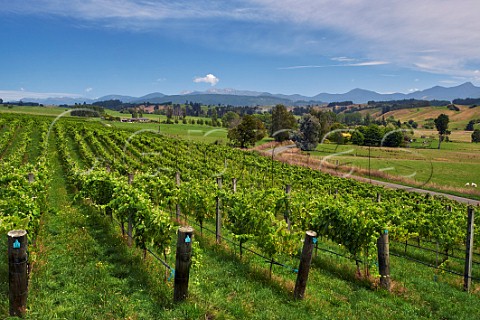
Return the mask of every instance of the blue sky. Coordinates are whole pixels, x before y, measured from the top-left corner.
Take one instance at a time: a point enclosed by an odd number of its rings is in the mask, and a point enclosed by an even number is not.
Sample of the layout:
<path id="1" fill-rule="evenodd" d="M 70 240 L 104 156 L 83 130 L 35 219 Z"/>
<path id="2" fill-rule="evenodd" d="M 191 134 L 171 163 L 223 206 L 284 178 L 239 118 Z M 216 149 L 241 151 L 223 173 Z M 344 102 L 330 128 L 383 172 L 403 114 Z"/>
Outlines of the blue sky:
<path id="1" fill-rule="evenodd" d="M 382 92 L 408 92 L 425 89 L 435 85 L 452 86 L 468 81 L 480 85 L 480 3 L 476 0 L 384 0 L 375 2 L 366 0 L 253 0 L 236 1 L 202 0 L 189 1 L 91 0 L 46 0 L 24 1 L 0 0 L 0 97 L 5 100 L 24 97 L 77 96 L 94 98 L 109 94 L 140 96 L 153 92 L 169 94 L 227 88 L 312 96 L 322 92 L 343 93 L 357 87 Z"/>

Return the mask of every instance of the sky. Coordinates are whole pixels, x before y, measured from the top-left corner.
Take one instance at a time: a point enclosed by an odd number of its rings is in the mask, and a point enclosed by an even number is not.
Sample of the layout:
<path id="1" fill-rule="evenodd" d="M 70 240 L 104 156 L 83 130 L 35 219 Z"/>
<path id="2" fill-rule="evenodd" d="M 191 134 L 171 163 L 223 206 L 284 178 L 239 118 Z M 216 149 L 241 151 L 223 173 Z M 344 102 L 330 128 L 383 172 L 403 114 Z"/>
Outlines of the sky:
<path id="1" fill-rule="evenodd" d="M 469 81 L 480 86 L 480 2 L 476 0 L 256 0 L 179 0 L 175 1 L 119 0 L 22 0 L 0 0 L 0 97 L 7 101 L 27 97 L 79 97 L 96 98 L 110 94 L 140 96 L 154 92 L 171 94 L 229 88 L 264 92 L 313 96 L 322 92 L 344 93 L 356 87 L 383 93 L 401 92 L 408 93 L 438 85 L 450 87 Z"/>

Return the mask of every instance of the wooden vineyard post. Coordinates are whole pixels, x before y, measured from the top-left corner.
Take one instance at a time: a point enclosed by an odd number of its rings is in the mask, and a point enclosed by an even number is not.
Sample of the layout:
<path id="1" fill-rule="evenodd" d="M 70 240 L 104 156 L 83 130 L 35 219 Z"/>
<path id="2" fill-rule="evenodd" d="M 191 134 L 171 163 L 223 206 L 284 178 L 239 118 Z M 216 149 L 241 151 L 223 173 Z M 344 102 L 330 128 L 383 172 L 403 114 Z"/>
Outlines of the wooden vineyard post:
<path id="1" fill-rule="evenodd" d="M 180 221 L 180 206 L 178 202 L 176 205 L 176 220 L 178 224 Z M 178 171 L 177 170 L 175 180 L 176 178 L 176 185 L 178 189 L 180 186 L 181 181 L 180 178 L 180 172 Z"/>
<path id="2" fill-rule="evenodd" d="M 189 226 L 179 227 L 178 234 L 176 252 L 176 260 L 174 282 L 174 302 L 180 302 L 186 299 L 188 295 L 188 290 L 189 274 L 191 263 L 192 250 L 193 232 L 193 228 Z"/>
<path id="3" fill-rule="evenodd" d="M 13 230 L 8 233 L 8 250 L 9 272 L 9 308 L 10 316 L 16 316 L 21 317 L 25 314 L 28 290 L 27 262 L 28 264 L 27 249 L 28 244 L 27 233 L 25 230 Z"/>
<path id="4" fill-rule="evenodd" d="M 234 193 L 236 193 L 237 189 L 237 180 L 236 178 L 232 178 L 233 192 Z"/>
<path id="5" fill-rule="evenodd" d="M 381 235 L 377 240 L 378 260 L 378 265 L 380 277 L 380 286 L 390 291 L 391 287 L 390 272 L 389 247 L 388 230 L 384 230 Z"/>
<path id="6" fill-rule="evenodd" d="M 29 183 L 33 183 L 35 179 L 34 173 L 30 173 L 32 172 L 28 173 L 28 181 Z"/>
<path id="7" fill-rule="evenodd" d="M 218 194 L 216 197 L 216 242 L 217 244 L 221 243 L 221 219 L 220 204 L 220 200 Z M 217 177 L 217 184 L 219 189 L 223 188 L 222 187 L 222 179 L 221 177 Z"/>
<path id="8" fill-rule="evenodd" d="M 300 261 L 294 292 L 294 299 L 303 299 L 305 292 L 313 253 L 313 249 L 316 241 L 317 233 L 313 231 L 307 231 L 305 237 L 304 244 Z"/>
<path id="9" fill-rule="evenodd" d="M 291 222 L 289 217 L 290 215 L 290 209 L 288 205 L 288 201 L 290 196 L 291 189 L 291 185 L 286 185 L 285 192 L 288 199 L 287 200 L 287 204 L 286 209 L 284 215 L 285 222 L 287 223 L 287 227 L 290 232 L 291 229 Z"/>
<path id="10" fill-rule="evenodd" d="M 128 221 L 127 238 L 127 243 L 129 247 L 131 247 L 133 243 L 133 220 L 131 212 L 128 217 Z M 128 184 L 130 185 L 133 183 L 134 175 L 133 173 L 129 173 L 128 176 Z"/>
<path id="11" fill-rule="evenodd" d="M 473 251 L 474 229 L 474 211 L 473 207 L 469 206 L 468 209 L 468 221 L 467 225 L 466 248 L 465 268 L 464 275 L 464 290 L 468 292 L 471 286 L 472 265 Z"/>

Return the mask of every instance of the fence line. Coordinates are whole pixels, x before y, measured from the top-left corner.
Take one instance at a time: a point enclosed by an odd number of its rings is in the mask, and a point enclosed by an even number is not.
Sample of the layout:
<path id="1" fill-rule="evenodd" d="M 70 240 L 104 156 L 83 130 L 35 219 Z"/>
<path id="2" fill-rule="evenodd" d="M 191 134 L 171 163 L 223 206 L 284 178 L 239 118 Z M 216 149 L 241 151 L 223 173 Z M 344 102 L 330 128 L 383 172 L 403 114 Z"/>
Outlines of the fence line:
<path id="1" fill-rule="evenodd" d="M 247 251 L 265 260 L 265 262 L 266 262 L 280 266 L 281 266 L 292 271 L 293 272 L 297 273 L 298 269 L 289 266 L 281 263 L 277 261 L 272 258 L 269 258 L 253 250 L 248 248 L 249 247 L 242 246 L 242 249 Z M 221 239 L 235 246 L 239 246 L 239 244 L 233 240 L 230 239 L 222 235 L 218 235 Z M 185 214 L 181 213 L 180 216 L 186 220 L 189 223 L 195 224 L 195 225 L 200 227 L 200 226 L 197 222 L 189 220 L 189 219 Z M 205 227 L 201 227 L 201 229 L 203 229 L 214 235 L 216 235 L 216 231 L 214 231 L 210 229 Z"/>
<path id="2" fill-rule="evenodd" d="M 428 267 L 456 275 L 463 277 L 464 277 L 464 274 L 459 272 L 444 268 L 440 267 L 434 265 L 417 259 L 410 257 L 401 255 L 394 252 L 390 252 L 390 255 L 396 256 L 397 257 L 406 259 L 423 265 Z M 472 277 L 468 277 L 473 280 L 480 281 L 480 278 Z"/>
<path id="3" fill-rule="evenodd" d="M 396 241 L 393 240 L 392 243 L 398 244 L 404 246 L 409 246 L 423 250 L 428 251 L 446 256 L 449 258 L 454 258 L 460 260 L 464 260 L 466 259 L 452 254 L 447 254 L 444 252 L 433 249 L 415 245 L 413 244 L 404 243 Z M 472 261 L 472 263 L 480 265 L 480 262 L 474 261 Z"/>
<path id="4" fill-rule="evenodd" d="M 466 249 L 461 247 L 457 244 L 451 247 L 452 251 L 454 248 L 455 250 L 464 252 L 465 250 Z M 436 242 L 429 240 L 425 238 L 420 238 L 419 240 L 423 242 L 432 243 L 432 244 L 436 244 Z M 473 255 L 478 256 L 480 256 L 480 253 L 476 252 L 473 252 Z M 409 238 L 411 239 L 406 239 L 408 240 L 406 241 L 411 240 L 415 241 L 417 239 L 413 238 Z"/>

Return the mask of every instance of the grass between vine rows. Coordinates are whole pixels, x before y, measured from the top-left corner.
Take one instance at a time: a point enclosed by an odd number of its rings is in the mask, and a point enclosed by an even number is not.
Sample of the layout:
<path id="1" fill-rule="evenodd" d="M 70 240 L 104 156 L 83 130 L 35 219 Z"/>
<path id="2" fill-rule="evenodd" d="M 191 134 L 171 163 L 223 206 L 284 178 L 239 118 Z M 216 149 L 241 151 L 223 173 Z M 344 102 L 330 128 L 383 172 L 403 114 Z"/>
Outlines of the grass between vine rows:
<path id="1" fill-rule="evenodd" d="M 480 319 L 480 311 L 477 306 L 480 301 L 478 293 L 468 294 L 461 291 L 462 278 L 440 273 L 434 282 L 434 270 L 392 256 L 392 277 L 396 283 L 392 293 L 376 290 L 370 282 L 355 278 L 355 264 L 351 261 L 322 252 L 313 260 L 305 301 L 293 301 L 292 294 L 296 274 L 276 266 L 270 279 L 267 263 L 246 253 L 241 260 L 232 247 L 214 245 L 214 238 L 206 233 L 203 237 L 196 235 L 196 262 L 191 271 L 190 296 L 186 302 L 177 305 L 172 302 L 173 291 L 172 282 L 165 281 L 165 269 L 150 257 L 143 261 L 141 251 L 127 247 L 118 227 L 96 210 L 74 201 L 72 191 L 67 188 L 58 158 L 51 156 L 52 179 L 49 191 L 50 210 L 43 215 L 41 229 L 35 244 L 30 246 L 30 260 L 32 264 L 27 319 L 307 319 Z M 0 266 L 0 313 L 2 318 L 8 318 L 8 268 L 5 254 Z M 168 256 L 168 263 L 175 264 L 173 250 Z M 6 252 L 6 238 L 4 234 L 0 247 Z"/>

